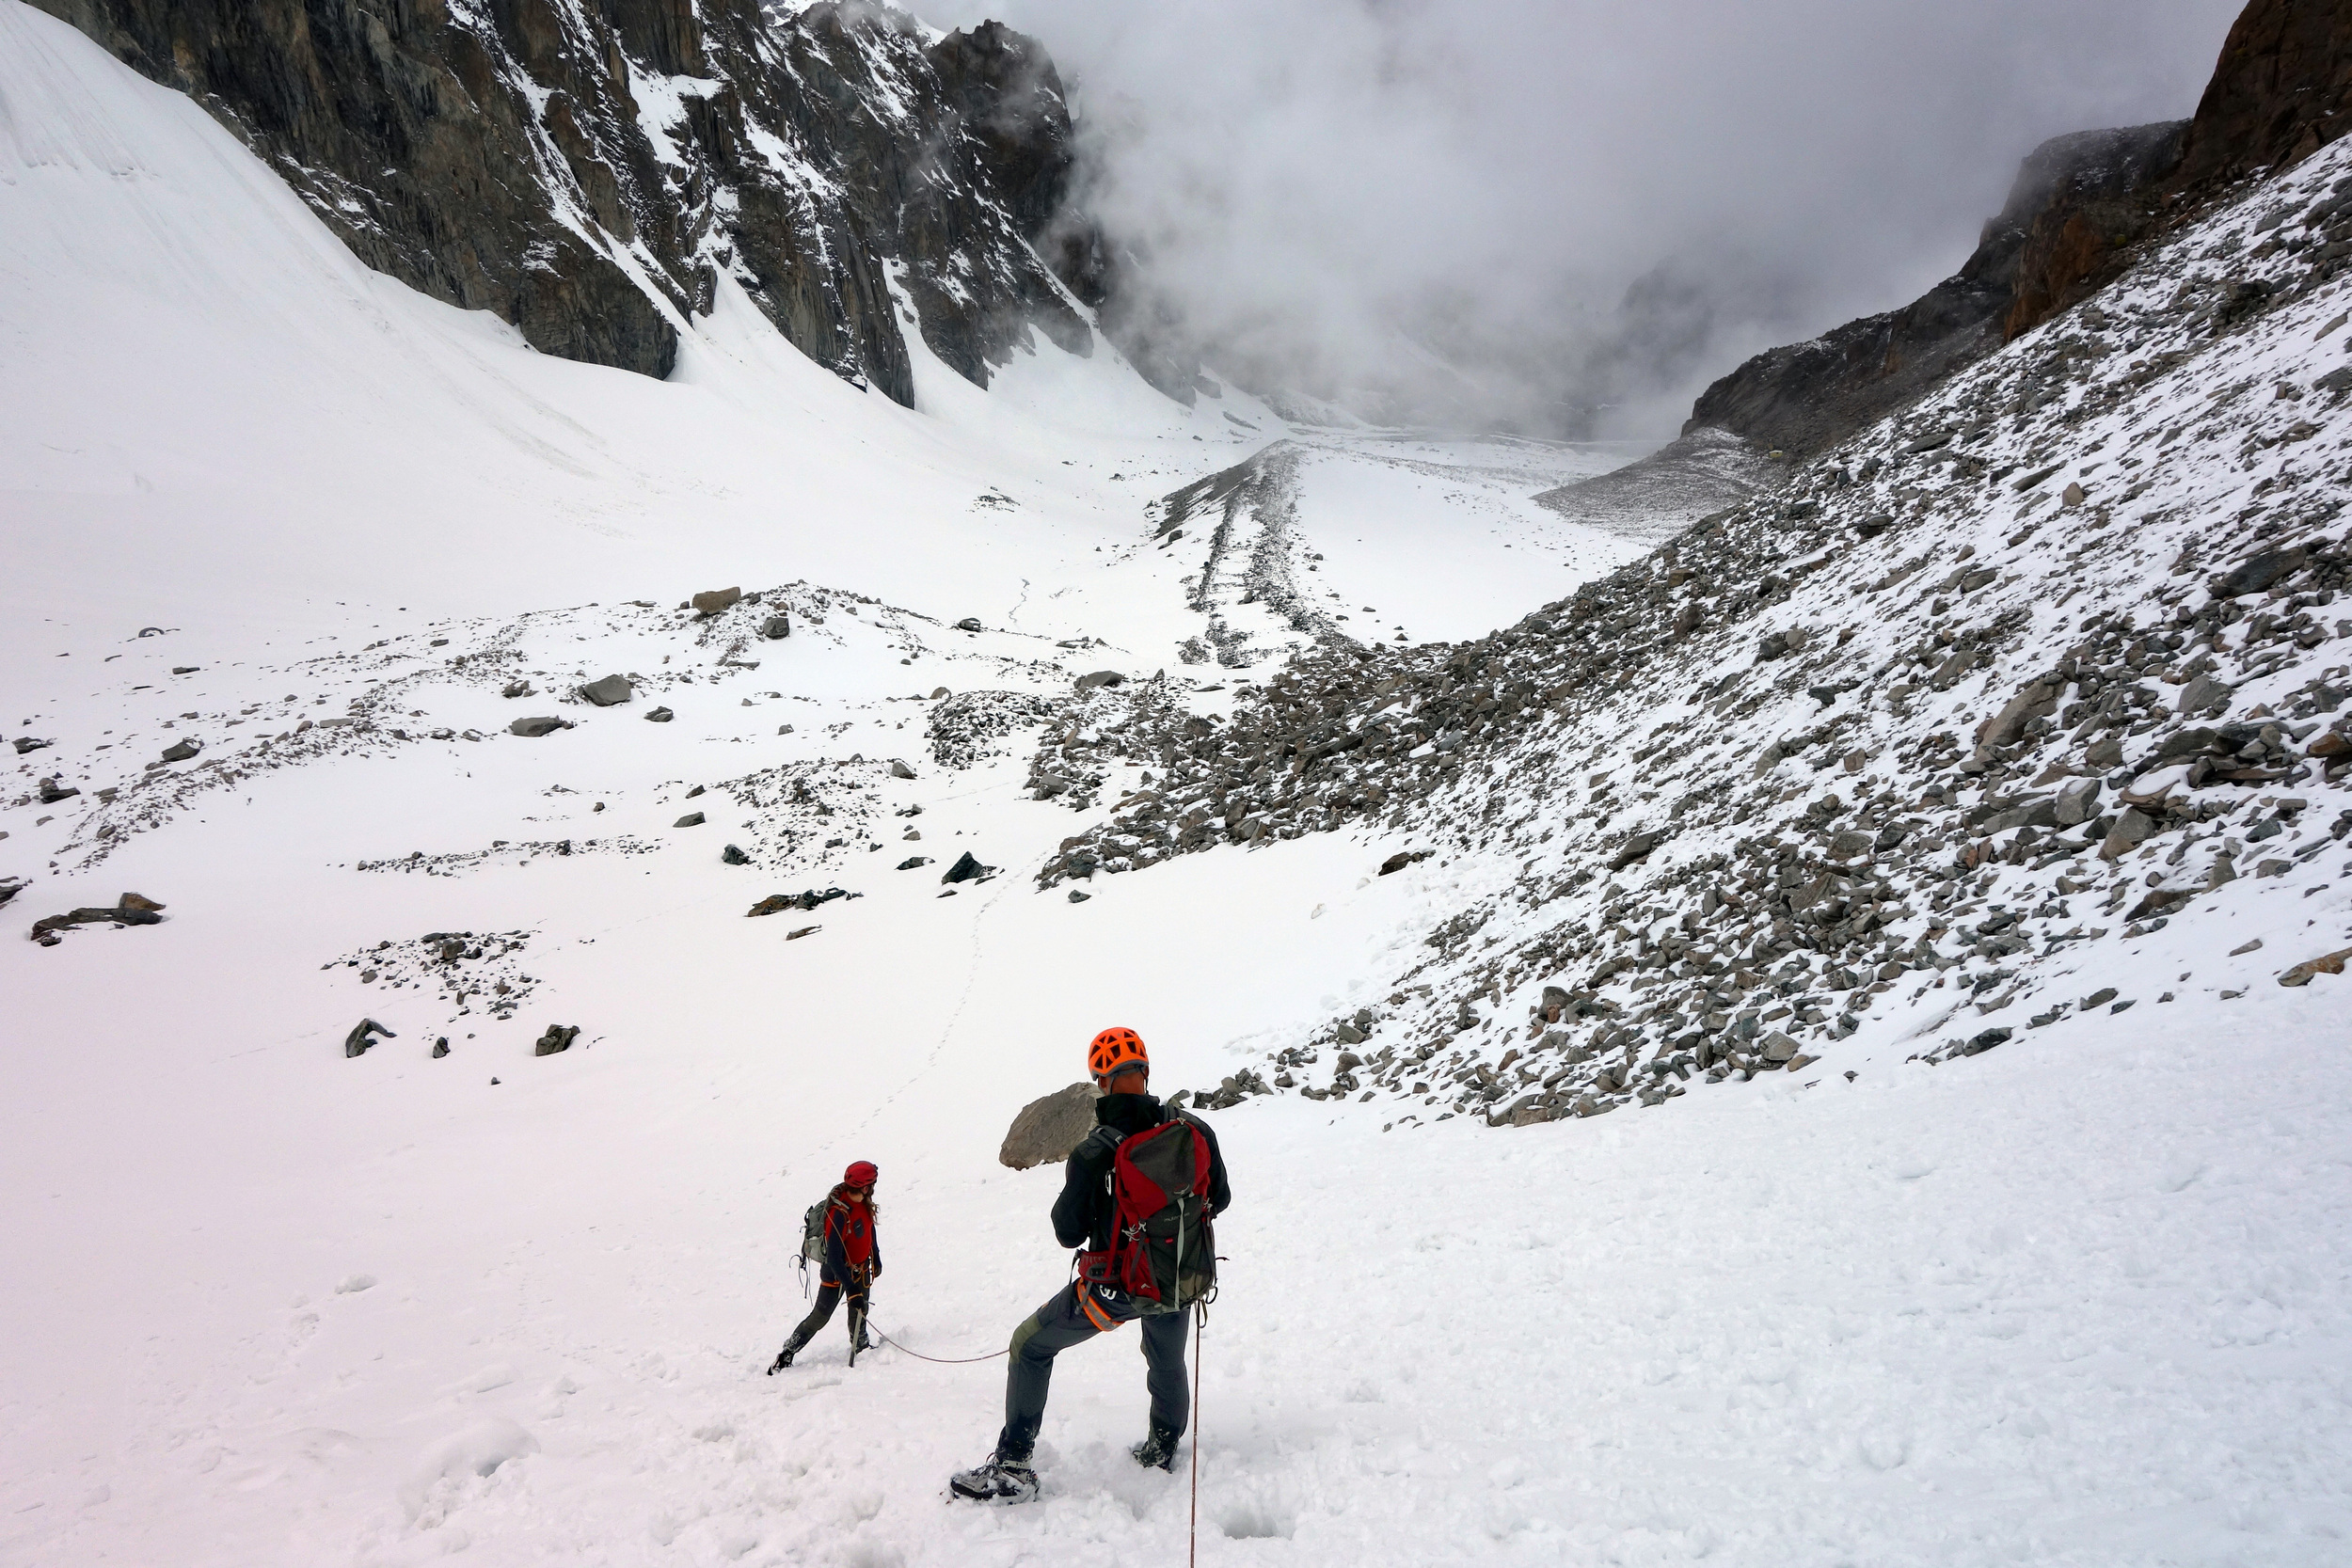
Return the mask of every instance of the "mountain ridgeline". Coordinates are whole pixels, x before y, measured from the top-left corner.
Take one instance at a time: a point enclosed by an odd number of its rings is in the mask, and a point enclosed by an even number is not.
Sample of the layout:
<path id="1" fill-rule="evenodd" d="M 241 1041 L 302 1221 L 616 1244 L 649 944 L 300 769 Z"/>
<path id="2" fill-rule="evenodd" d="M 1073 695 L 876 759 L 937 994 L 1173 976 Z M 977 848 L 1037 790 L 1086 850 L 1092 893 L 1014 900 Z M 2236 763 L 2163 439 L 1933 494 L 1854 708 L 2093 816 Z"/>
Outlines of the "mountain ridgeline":
<path id="1" fill-rule="evenodd" d="M 826 3 L 789 12 L 751 0 L 36 0 L 156 82 L 188 93 L 262 157 L 366 263 L 445 302 L 498 314 L 544 353 L 661 377 L 674 367 L 683 325 L 715 308 L 722 277 L 732 279 L 787 340 L 817 362 L 911 406 L 910 326 L 943 362 L 982 387 L 1033 329 L 1081 355 L 1093 345 L 1083 304 L 1112 317 L 1113 252 L 1070 202 L 1075 161 L 1070 115 L 1055 66 L 1038 43 L 993 22 L 937 38 L 884 7 Z M 1190 374 L 1142 355 L 1138 365 L 1189 402 Z"/>

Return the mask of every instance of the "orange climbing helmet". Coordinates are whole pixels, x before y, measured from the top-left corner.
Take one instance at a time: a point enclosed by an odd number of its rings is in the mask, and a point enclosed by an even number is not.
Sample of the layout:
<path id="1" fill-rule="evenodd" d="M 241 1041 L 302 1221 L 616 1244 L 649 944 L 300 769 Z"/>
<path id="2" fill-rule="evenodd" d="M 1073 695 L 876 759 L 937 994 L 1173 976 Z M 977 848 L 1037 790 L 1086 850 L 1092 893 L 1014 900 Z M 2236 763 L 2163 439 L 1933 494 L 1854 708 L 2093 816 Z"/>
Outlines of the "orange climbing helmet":
<path id="1" fill-rule="evenodd" d="M 1090 1074 L 1099 1082 L 1129 1067 L 1141 1067 L 1148 1071 L 1149 1058 L 1144 1043 L 1135 1032 L 1128 1028 L 1116 1027 L 1104 1030 L 1092 1041 L 1089 1051 Z"/>

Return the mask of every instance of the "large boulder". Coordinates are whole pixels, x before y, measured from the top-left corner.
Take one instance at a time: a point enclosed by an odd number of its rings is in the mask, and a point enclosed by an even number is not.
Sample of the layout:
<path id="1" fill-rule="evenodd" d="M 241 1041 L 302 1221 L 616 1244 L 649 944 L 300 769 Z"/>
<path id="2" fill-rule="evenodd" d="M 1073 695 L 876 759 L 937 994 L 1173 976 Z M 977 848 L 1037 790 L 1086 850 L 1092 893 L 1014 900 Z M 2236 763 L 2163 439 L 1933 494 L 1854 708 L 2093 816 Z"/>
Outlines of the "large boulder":
<path id="1" fill-rule="evenodd" d="M 1040 1164 L 1064 1161 L 1096 1124 L 1095 1102 L 1102 1095 L 1091 1083 L 1079 1082 L 1030 1102 L 1016 1116 L 1000 1148 L 999 1162 L 1011 1169 L 1027 1169 Z"/>
<path id="2" fill-rule="evenodd" d="M 693 594 L 690 601 L 691 607 L 700 616 L 707 618 L 718 615 L 739 601 L 742 596 L 740 587 L 732 586 L 724 589 L 701 592 Z"/>
<path id="3" fill-rule="evenodd" d="M 633 687 L 626 675 L 615 673 L 580 687 L 580 696 L 596 706 L 608 706 L 629 703 L 633 697 Z"/>

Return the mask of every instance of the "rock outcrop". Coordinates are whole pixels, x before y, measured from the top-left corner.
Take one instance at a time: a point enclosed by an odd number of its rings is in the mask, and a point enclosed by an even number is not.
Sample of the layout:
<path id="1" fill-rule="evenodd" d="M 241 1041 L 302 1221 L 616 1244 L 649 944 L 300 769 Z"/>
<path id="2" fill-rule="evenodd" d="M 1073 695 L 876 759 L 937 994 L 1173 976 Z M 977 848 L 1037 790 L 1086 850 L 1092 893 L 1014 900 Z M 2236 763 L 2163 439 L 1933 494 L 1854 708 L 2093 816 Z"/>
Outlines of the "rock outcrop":
<path id="1" fill-rule="evenodd" d="M 1923 393 L 2051 313 L 2087 275 L 2146 230 L 2154 189 L 2177 164 L 2186 121 L 2053 137 L 2025 159 L 2003 211 L 1987 223 L 1976 249 L 1958 272 L 1903 309 L 1850 322 L 1817 339 L 1764 352 L 1713 384 L 1697 400 L 1684 435 L 1712 426 L 1798 455 L 1813 452 Z"/>
<path id="2" fill-rule="evenodd" d="M 999 1163 L 1014 1170 L 1028 1169 L 1040 1164 L 1064 1161 L 1096 1124 L 1095 1104 L 1101 1093 L 1091 1083 L 1079 1082 L 1030 1102 L 1015 1117 L 1001 1147 Z"/>
<path id="3" fill-rule="evenodd" d="M 36 0 L 155 81 L 188 93 L 248 144 L 365 262 L 451 304 L 497 313 L 543 352 L 661 377 L 674 366 L 682 325 L 713 309 L 723 278 L 740 288 L 785 337 L 816 361 L 908 405 L 914 390 L 893 275 L 912 320 L 937 356 L 982 386 L 1034 326 L 1083 354 L 1091 329 L 1040 255 L 1063 253 L 1062 232 L 1090 232 L 1065 210 L 1074 158 L 1061 81 L 1039 44 L 993 22 L 931 42 L 911 19 L 882 7 L 824 3 L 791 10 L 745 0 L 515 0 L 479 6 L 433 0 Z M 1100 298 L 1100 264 L 1080 282 Z"/>
<path id="4" fill-rule="evenodd" d="M 2114 280 L 2147 242 L 2201 215 L 2247 176 L 2277 173 L 2310 156 L 2352 128 L 2352 9 L 2295 0 L 2250 0 L 2224 42 L 2214 74 L 2191 120 L 2073 134 L 2045 142 L 2025 160 L 2005 209 L 1986 226 L 1976 250 L 1960 271 L 1902 309 L 1851 321 L 1812 341 L 1766 351 L 1715 383 L 1699 398 L 1684 434 L 1711 425 L 1803 457 L 1833 444 Z"/>

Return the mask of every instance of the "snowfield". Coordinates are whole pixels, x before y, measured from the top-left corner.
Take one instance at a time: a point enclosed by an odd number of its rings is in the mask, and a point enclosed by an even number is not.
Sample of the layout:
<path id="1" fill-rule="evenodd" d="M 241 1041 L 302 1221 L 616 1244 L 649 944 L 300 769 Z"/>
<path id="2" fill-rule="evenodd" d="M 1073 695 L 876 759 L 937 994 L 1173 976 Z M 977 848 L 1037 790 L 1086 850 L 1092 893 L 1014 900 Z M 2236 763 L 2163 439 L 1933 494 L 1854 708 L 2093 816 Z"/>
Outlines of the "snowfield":
<path id="1" fill-rule="evenodd" d="M 1191 1478 L 1137 1471 L 1143 1368 L 1127 1332 L 1061 1358 L 1030 1508 L 950 1506 L 945 1477 L 986 1454 L 1001 1417 L 1002 1364 L 915 1360 L 988 1355 L 1066 1275 L 1044 1216 L 1059 1174 L 995 1163 L 1013 1113 L 1081 1075 L 1085 1041 L 1113 1022 L 1145 1037 L 1161 1091 L 1204 1091 L 1388 997 L 1442 924 L 1513 895 L 1534 851 L 1511 828 L 1382 878 L 1460 803 L 1040 889 L 1035 873 L 1168 768 L 1113 756 L 1077 811 L 1032 798 L 1033 752 L 1079 675 L 1102 670 L 1227 722 L 1297 648 L 1478 636 L 1642 556 L 1641 531 L 1571 521 L 1533 498 L 1634 454 L 1289 425 L 1236 390 L 1186 410 L 1149 390 L 1102 341 L 1082 359 L 1042 342 L 982 394 L 920 349 L 913 414 L 808 364 L 724 293 L 666 383 L 566 363 L 366 271 L 219 125 L 18 0 L 0 5 L 0 711 L 12 771 L 0 800 L 0 1186 L 10 1261 L 0 1310 L 0 1560 L 35 1564 L 742 1563 L 876 1568 L 1181 1558 Z M 1387 1101 L 1264 1095 L 1210 1113 L 1232 1171 L 1225 1279 L 1200 1341 L 1199 1558 L 1212 1563 L 2337 1564 L 2352 1547 L 2352 1093 L 2344 975 L 2280 989 L 2274 974 L 2346 918 L 2338 846 L 2184 916 L 2036 970 L 2036 985 L 2137 997 L 1931 1068 L 1947 1013 L 1921 973 L 1815 1066 L 1508 1132 Z M 882 1349 L 849 1369 L 840 1318 L 784 1374 L 760 1375 L 804 1305 L 792 1265 L 802 1212 L 856 1158 L 881 1165 Z M 1162 540 L 1152 503 L 1288 441 L 1299 455 L 1285 511 L 1235 522 L 1308 625 L 1215 565 L 1207 529 Z M 137 891 L 162 920 L 20 940 L 34 921 Z M 759 596 L 705 617 L 679 601 L 729 585 Z M 577 689 L 617 673 L 631 700 L 597 707 Z M 1463 1050 L 1518 1037 L 1500 1003 Z M 392 1033 L 353 1057 L 344 1037 L 371 1018 Z M 2279 326 L 2259 373 L 2296 376 Z M 943 883 L 967 848 L 998 874 Z M 1802 708 L 1741 716 L 1762 737 Z"/>

